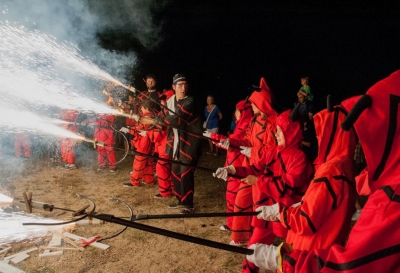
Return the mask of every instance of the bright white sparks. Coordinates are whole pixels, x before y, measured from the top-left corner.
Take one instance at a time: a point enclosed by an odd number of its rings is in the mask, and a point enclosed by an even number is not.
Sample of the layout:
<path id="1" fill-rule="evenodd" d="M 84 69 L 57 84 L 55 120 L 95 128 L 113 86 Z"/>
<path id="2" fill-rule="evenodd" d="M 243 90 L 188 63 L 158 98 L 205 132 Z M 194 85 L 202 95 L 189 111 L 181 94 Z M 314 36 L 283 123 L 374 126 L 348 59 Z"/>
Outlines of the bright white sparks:
<path id="1" fill-rule="evenodd" d="M 21 129 L 44 133 L 52 135 L 60 136 L 70 138 L 79 139 L 83 140 L 84 138 L 78 135 L 71 132 L 64 128 L 56 126 L 55 124 L 52 124 L 48 118 L 41 117 L 36 115 L 31 112 L 26 111 L 22 110 L 17 110 L 9 108 L 4 105 L 0 104 L 0 127 L 12 128 L 15 130 L 21 130 Z"/>
<path id="2" fill-rule="evenodd" d="M 81 111 L 88 111 L 96 113 L 109 113 L 114 114 L 119 113 L 105 105 L 83 96 L 74 88 L 72 84 L 59 75 L 64 68 L 74 73 L 91 79 L 107 81 L 122 85 L 122 83 L 101 69 L 93 63 L 79 55 L 79 51 L 73 44 L 58 44 L 55 38 L 36 31 L 30 31 L 22 26 L 16 27 L 0 21 L 0 39 L 1 43 L 0 52 L 0 100 L 6 102 L 8 107 L 14 109 L 13 115 L 7 114 L 8 119 L 14 119 L 7 122 L 1 116 L 0 125 L 10 124 L 27 125 L 27 113 L 15 115 L 21 109 L 21 105 L 26 104 L 38 108 L 45 106 L 56 107 Z M 16 120 L 21 117 L 24 120 Z M 8 108 L 7 112 L 12 111 Z"/>

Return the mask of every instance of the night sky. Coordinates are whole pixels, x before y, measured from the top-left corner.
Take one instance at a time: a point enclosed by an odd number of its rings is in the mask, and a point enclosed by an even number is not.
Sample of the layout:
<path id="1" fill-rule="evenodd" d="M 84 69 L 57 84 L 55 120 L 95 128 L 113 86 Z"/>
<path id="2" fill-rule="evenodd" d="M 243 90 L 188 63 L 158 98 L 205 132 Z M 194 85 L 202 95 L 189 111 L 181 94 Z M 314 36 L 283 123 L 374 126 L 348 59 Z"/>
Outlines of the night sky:
<path id="1" fill-rule="evenodd" d="M 156 49 L 149 51 L 139 50 L 139 74 L 153 73 L 158 77 L 160 89 L 170 87 L 172 76 L 176 73 L 185 73 L 191 80 L 190 91 L 201 107 L 205 106 L 207 94 L 213 94 L 224 114 L 226 123 L 230 122 L 230 117 L 236 103 L 251 93 L 251 85 L 258 85 L 261 77 L 264 77 L 274 93 L 277 111 L 291 107 L 297 99 L 296 94 L 300 86 L 300 77 L 306 75 L 310 77 L 311 90 L 314 95 L 317 109 L 325 108 L 326 95 L 331 94 L 339 101 L 353 95 L 364 93 L 370 86 L 399 68 L 400 60 L 400 9 L 392 6 L 327 6 L 323 7 L 296 5 L 289 6 L 264 4 L 271 1 L 244 1 L 240 4 L 220 4 L 209 1 L 175 1 L 158 14 L 158 20 L 163 22 L 162 35 L 164 39 Z"/>
<path id="2" fill-rule="evenodd" d="M 395 6 L 382 1 L 379 6 L 371 4 L 356 5 L 351 3 L 344 4 L 321 2 L 320 6 L 310 5 L 303 1 L 284 4 L 279 1 L 225 1 L 153 0 L 149 1 L 135 0 L 86 0 L 62 1 L 38 0 L 34 1 L 4 0 L 10 9 L 1 16 L 8 20 L 24 22 L 27 26 L 32 24 L 42 32 L 76 44 L 82 49 L 81 54 L 90 59 L 104 70 L 128 84 L 133 84 L 142 91 L 145 87 L 143 77 L 150 73 L 156 75 L 159 89 L 170 88 L 173 75 L 177 73 L 186 74 L 190 81 L 190 94 L 195 97 L 200 112 L 205 107 L 207 94 L 213 94 L 224 115 L 222 127 L 228 127 L 236 103 L 250 95 L 252 85 L 258 85 L 261 77 L 265 78 L 275 97 L 275 107 L 278 112 L 292 107 L 297 98 L 296 94 L 300 87 L 300 77 L 308 75 L 317 110 L 325 108 L 326 95 L 331 94 L 339 102 L 348 97 L 363 93 L 376 82 L 400 68 L 400 2 Z M 120 73 L 116 72 L 126 64 L 132 67 Z"/>

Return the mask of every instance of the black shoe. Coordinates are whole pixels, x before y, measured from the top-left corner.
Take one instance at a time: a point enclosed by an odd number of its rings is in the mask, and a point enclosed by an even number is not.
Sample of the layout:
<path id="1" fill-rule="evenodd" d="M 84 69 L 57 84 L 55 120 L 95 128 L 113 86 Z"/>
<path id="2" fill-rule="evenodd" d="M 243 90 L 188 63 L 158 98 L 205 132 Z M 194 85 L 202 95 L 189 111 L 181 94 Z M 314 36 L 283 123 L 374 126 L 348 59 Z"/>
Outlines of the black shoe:
<path id="1" fill-rule="evenodd" d="M 160 194 L 156 194 L 155 196 L 154 194 L 154 198 L 159 199 L 163 199 L 164 197 Z"/>
<path id="2" fill-rule="evenodd" d="M 194 213 L 194 208 L 193 207 L 191 208 L 186 208 L 181 211 L 180 214 L 190 214 Z"/>
<path id="3" fill-rule="evenodd" d="M 129 182 L 127 183 L 125 183 L 124 182 L 123 187 L 138 187 L 140 186 L 136 186 L 132 184 Z"/>

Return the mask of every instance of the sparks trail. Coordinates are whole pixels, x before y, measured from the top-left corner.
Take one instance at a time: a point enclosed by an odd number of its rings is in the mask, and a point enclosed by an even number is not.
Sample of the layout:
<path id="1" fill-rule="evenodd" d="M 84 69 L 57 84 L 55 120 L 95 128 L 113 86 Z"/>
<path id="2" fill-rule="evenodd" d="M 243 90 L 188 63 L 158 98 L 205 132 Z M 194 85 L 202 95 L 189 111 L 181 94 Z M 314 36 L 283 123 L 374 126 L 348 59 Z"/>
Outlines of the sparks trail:
<path id="1" fill-rule="evenodd" d="M 7 99 L 14 108 L 19 107 L 25 102 L 33 106 L 54 106 L 65 109 L 84 110 L 99 113 L 117 113 L 117 111 L 81 95 L 74 87 L 72 81 L 63 79 L 60 75 L 65 73 L 59 69 L 66 69 L 75 74 L 97 80 L 105 81 L 128 88 L 122 82 L 101 69 L 91 61 L 86 59 L 81 56 L 79 50 L 75 45 L 66 42 L 58 44 L 56 38 L 42 33 L 37 30 L 30 31 L 22 26 L 14 27 L 4 22 L 0 21 L 0 39 L 2 43 L 0 50 L 1 59 L 0 66 L 0 94 L 3 98 L 3 102 Z M 86 89 L 80 86 L 79 89 Z"/>

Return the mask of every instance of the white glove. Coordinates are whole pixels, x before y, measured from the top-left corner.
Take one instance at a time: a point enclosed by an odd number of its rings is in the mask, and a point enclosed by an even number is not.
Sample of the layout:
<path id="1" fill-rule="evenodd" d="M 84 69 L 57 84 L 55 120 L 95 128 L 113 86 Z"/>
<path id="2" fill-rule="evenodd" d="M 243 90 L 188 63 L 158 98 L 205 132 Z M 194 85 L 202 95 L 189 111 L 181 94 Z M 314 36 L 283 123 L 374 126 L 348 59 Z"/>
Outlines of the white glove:
<path id="1" fill-rule="evenodd" d="M 246 256 L 247 260 L 253 263 L 258 267 L 264 269 L 274 271 L 280 269 L 278 259 L 278 247 L 272 245 L 268 245 L 256 243 L 257 244 L 253 244 L 247 249 L 253 249 L 254 253 L 252 255 L 248 255 Z"/>
<path id="2" fill-rule="evenodd" d="M 130 114 L 130 118 L 136 121 L 137 122 L 139 122 L 140 116 L 136 114 Z"/>
<path id="3" fill-rule="evenodd" d="M 261 206 L 255 209 L 256 212 L 260 212 L 261 213 L 257 214 L 257 218 L 260 219 L 267 221 L 280 221 L 279 206 L 277 202 L 276 204 L 275 204 L 271 206 Z"/>
<path id="4" fill-rule="evenodd" d="M 236 172 L 235 168 L 231 165 L 229 165 L 229 166 L 221 168 L 218 168 L 214 174 L 213 172 L 213 176 L 219 178 L 220 178 L 226 181 L 228 176 L 228 174 L 235 174 Z"/>
<path id="5" fill-rule="evenodd" d="M 127 127 L 123 127 L 118 131 L 120 131 L 124 133 L 129 133 L 129 129 Z"/>
<path id="6" fill-rule="evenodd" d="M 146 131 L 145 130 L 142 130 L 138 131 L 138 134 L 143 137 L 146 137 L 147 135 Z"/>
<path id="7" fill-rule="evenodd" d="M 228 149 L 230 144 L 229 138 L 225 138 L 227 139 L 222 139 L 219 144 L 220 144 L 221 147 L 225 149 Z"/>
<path id="8" fill-rule="evenodd" d="M 241 149 L 243 149 L 239 152 L 241 153 L 245 155 L 245 156 L 249 158 L 251 157 L 251 153 L 252 147 L 240 146 Z"/>
<path id="9" fill-rule="evenodd" d="M 207 131 L 204 131 L 203 133 L 203 137 L 204 136 L 209 138 L 211 135 L 211 133 Z"/>

